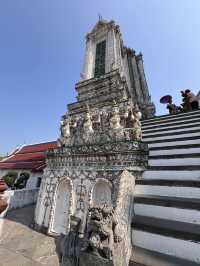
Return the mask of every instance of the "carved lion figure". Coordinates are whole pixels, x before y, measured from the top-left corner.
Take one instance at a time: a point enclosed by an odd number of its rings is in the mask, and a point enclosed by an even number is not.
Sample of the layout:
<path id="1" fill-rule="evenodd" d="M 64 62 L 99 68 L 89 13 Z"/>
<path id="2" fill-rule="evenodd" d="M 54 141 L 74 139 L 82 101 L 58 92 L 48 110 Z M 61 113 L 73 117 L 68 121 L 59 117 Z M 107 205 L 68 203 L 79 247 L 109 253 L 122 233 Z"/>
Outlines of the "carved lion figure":
<path id="1" fill-rule="evenodd" d="M 88 228 L 87 232 L 88 238 L 88 243 L 87 250 L 107 259 L 112 259 L 113 255 L 114 242 L 118 242 L 121 241 L 120 237 L 116 235 L 115 230 L 117 223 L 114 215 L 114 211 L 112 206 L 105 204 L 101 204 L 103 205 L 98 205 L 93 207 L 89 209 L 90 214 L 90 218 L 88 224 Z"/>

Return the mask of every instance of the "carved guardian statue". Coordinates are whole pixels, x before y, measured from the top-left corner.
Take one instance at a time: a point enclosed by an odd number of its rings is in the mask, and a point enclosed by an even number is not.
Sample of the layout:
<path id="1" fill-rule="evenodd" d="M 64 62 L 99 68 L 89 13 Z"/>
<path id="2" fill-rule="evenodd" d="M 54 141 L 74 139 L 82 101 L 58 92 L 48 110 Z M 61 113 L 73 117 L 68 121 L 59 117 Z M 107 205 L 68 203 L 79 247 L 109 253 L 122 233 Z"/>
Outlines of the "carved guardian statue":
<path id="1" fill-rule="evenodd" d="M 106 259 L 112 260 L 113 256 L 114 242 L 118 242 L 121 240 L 119 236 L 118 237 L 115 231 L 115 230 L 117 223 L 117 222 L 115 218 L 114 211 L 113 207 L 106 204 L 102 204 L 104 205 L 98 205 L 91 208 L 90 209 L 90 216 L 88 224 L 88 244 L 87 251 L 93 252 L 94 253 Z"/>

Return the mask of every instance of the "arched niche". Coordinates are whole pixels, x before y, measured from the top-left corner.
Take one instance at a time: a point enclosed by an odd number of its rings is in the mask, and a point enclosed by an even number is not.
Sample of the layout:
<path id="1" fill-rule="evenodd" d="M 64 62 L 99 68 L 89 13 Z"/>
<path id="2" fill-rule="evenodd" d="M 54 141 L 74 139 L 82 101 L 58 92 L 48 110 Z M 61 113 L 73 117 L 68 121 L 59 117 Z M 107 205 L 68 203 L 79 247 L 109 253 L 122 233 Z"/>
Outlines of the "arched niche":
<path id="1" fill-rule="evenodd" d="M 106 203 L 107 204 L 112 205 L 112 185 L 108 180 L 104 179 L 99 179 L 94 186 L 92 191 L 91 204 L 92 206 Z"/>
<path id="2" fill-rule="evenodd" d="M 69 218 L 71 213 L 72 203 L 72 185 L 69 179 L 62 179 L 59 183 L 55 192 L 53 211 L 51 227 L 51 232 L 58 234 L 62 234 L 60 233 L 66 234 L 67 231 L 69 227 Z"/>

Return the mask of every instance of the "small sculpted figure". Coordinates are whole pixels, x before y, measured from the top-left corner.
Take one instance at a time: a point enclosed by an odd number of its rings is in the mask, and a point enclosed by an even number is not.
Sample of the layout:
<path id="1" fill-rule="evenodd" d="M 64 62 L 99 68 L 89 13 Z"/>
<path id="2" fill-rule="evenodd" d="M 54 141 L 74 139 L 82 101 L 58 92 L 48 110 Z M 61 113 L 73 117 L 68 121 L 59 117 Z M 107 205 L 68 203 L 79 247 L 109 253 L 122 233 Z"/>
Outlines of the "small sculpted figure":
<path id="1" fill-rule="evenodd" d="M 102 205 L 97 205 L 89 209 L 90 214 L 90 218 L 88 224 L 87 230 L 88 240 L 87 251 L 102 257 L 109 260 L 112 260 L 113 256 L 114 244 L 114 242 L 120 242 L 122 239 L 116 234 L 115 230 L 117 223 L 116 219 L 115 218 L 114 211 L 113 207 L 107 204 L 100 204 Z"/>
<path id="2" fill-rule="evenodd" d="M 113 108 L 112 115 L 110 121 L 110 125 L 111 129 L 116 130 L 121 129 L 122 127 L 120 123 L 120 121 L 119 108 L 117 106 L 115 100 L 113 103 Z"/>
<path id="3" fill-rule="evenodd" d="M 89 112 L 86 112 L 85 118 L 84 122 L 83 127 L 85 133 L 93 133 L 94 132 L 92 122 L 91 117 Z"/>
<path id="4" fill-rule="evenodd" d="M 140 120 L 142 116 L 142 115 L 139 109 L 137 103 L 133 111 L 134 118 L 133 123 L 134 135 L 134 139 L 138 141 L 142 139 L 142 133 Z"/>
<path id="5" fill-rule="evenodd" d="M 132 138 L 132 130 L 131 130 L 134 119 L 134 117 L 132 109 L 128 104 L 123 111 L 123 119 L 122 121 L 124 129 L 124 134 L 125 140 L 131 140 Z"/>
<path id="6" fill-rule="evenodd" d="M 113 109 L 111 115 L 110 122 L 109 120 L 110 124 L 110 134 L 111 138 L 113 138 L 117 140 L 120 139 L 122 139 L 124 134 L 123 132 L 123 128 L 120 122 L 121 122 L 121 120 L 119 112 L 119 108 L 117 106 L 115 100 L 113 104 Z"/>
<path id="7" fill-rule="evenodd" d="M 124 112 L 125 126 L 125 132 L 126 140 L 137 140 L 137 141 L 141 140 L 142 136 L 141 125 L 140 120 L 142 116 L 137 104 L 135 106 L 132 102 L 130 100 Z"/>
<path id="8" fill-rule="evenodd" d="M 87 109 L 83 123 L 83 139 L 87 142 L 89 142 L 91 139 L 94 132 L 93 128 L 93 124 L 89 108 L 87 105 Z"/>
<path id="9" fill-rule="evenodd" d="M 70 142 L 70 135 L 71 137 L 70 130 L 70 119 L 67 115 L 63 115 L 65 116 L 62 116 L 60 123 L 60 129 L 61 135 L 59 139 L 58 140 L 58 146 L 62 146 L 64 144 L 69 144 Z"/>

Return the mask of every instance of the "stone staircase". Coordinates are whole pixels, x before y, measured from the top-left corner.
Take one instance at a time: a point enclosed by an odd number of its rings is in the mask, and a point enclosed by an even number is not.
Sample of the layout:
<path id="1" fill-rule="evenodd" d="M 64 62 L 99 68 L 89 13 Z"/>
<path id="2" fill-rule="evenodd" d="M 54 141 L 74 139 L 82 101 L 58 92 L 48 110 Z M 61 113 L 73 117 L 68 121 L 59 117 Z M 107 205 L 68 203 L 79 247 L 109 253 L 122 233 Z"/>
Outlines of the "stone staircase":
<path id="1" fill-rule="evenodd" d="M 200 110 L 183 114 L 171 115 L 166 115 L 142 121 L 143 140 L 149 144 L 149 169 L 145 172 L 142 179 L 136 181 L 134 209 L 135 215 L 132 226 L 133 242 L 133 262 L 148 266 L 191 266 L 200 265 Z"/>

